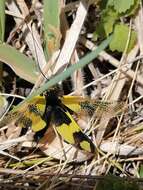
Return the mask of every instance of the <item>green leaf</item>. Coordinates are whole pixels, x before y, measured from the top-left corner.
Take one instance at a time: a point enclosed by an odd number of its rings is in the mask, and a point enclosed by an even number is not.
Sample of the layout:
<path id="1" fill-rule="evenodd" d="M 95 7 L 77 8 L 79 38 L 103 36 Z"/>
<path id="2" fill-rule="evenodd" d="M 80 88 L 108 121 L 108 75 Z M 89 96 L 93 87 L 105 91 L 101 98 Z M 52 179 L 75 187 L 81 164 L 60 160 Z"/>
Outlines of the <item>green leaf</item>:
<path id="1" fill-rule="evenodd" d="M 54 52 L 59 48 L 60 44 L 60 36 L 61 38 L 60 29 L 60 18 L 59 20 L 60 13 L 60 9 L 59 0 L 44 0 L 44 9 L 43 16 L 44 22 L 43 20 L 44 28 L 44 38 L 45 43 L 46 57 L 50 58 L 50 57 L 53 53 Z"/>
<path id="2" fill-rule="evenodd" d="M 107 3 L 105 3 L 109 6 L 113 6 L 114 4 L 114 0 L 107 0 Z M 116 1 L 117 0 L 115 0 L 115 1 Z"/>
<path id="3" fill-rule="evenodd" d="M 115 1 L 112 0 L 112 3 L 115 9 L 118 13 L 122 13 L 128 11 L 126 10 L 130 9 L 131 6 L 134 5 L 134 0 L 113 0 Z"/>
<path id="4" fill-rule="evenodd" d="M 112 40 L 109 47 L 111 47 L 109 48 L 113 51 L 118 50 L 116 51 L 122 52 L 124 51 L 128 40 L 129 31 L 129 27 L 127 25 L 121 24 L 119 24 L 115 26 L 115 30 L 114 31 Z M 132 30 L 131 32 L 130 39 L 128 46 L 128 48 L 127 52 L 129 52 L 134 46 L 137 39 L 136 34 L 136 32 Z"/>
<path id="5" fill-rule="evenodd" d="M 112 7 L 115 11 L 121 15 L 125 15 L 134 14 L 137 9 L 139 6 L 139 4 L 140 0 L 125 0 L 127 1 L 122 0 L 118 1 L 120 0 L 103 0 L 100 2 L 100 6 L 101 10 L 110 8 Z"/>
<path id="6" fill-rule="evenodd" d="M 124 13 L 122 15 L 128 16 L 135 15 L 135 14 L 137 11 L 140 5 L 140 0 L 134 0 L 134 4 Z"/>
<path id="7" fill-rule="evenodd" d="M 102 11 L 101 17 L 101 21 L 100 22 L 97 26 L 97 27 L 96 31 L 94 35 L 97 34 L 95 35 L 99 36 L 103 38 L 106 37 L 113 31 L 113 27 L 115 22 L 118 18 L 118 16 L 117 12 L 115 12 L 113 8 L 109 7 L 111 8 L 108 8 Z"/>
<path id="8" fill-rule="evenodd" d="M 141 165 L 140 168 L 139 172 L 141 179 L 143 176 L 143 165 Z"/>
<path id="9" fill-rule="evenodd" d="M 1 0 L 3 1 L 0 1 L 0 41 L 3 42 L 4 41 L 5 27 L 5 0 Z"/>
<path id="10" fill-rule="evenodd" d="M 28 81 L 28 82 L 35 83 L 36 80 L 39 74 L 37 69 L 36 64 L 33 60 L 27 57 L 23 54 L 18 51 L 12 47 L 6 44 L 0 44 L 0 61 L 1 61 L 5 63 L 10 66 L 13 70 L 19 77 L 24 79 Z"/>

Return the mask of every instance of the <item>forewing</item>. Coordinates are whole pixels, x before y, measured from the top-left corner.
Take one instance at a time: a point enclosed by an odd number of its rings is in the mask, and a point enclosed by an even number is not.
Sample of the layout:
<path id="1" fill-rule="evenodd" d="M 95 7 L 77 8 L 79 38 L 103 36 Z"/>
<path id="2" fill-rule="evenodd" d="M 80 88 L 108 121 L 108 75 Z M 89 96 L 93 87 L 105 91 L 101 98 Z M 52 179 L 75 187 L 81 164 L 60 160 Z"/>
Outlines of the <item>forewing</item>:
<path id="1" fill-rule="evenodd" d="M 44 128 L 46 124 L 45 121 L 43 121 L 41 117 L 45 110 L 45 97 L 43 96 L 35 96 L 31 101 L 27 102 L 26 102 L 19 107 L 17 111 L 13 111 L 9 112 L 9 114 L 0 122 L 0 126 L 3 126 L 8 124 L 12 122 L 13 120 L 16 124 L 17 125 L 23 127 L 32 127 L 32 129 L 35 133 L 36 132 Z"/>
<path id="2" fill-rule="evenodd" d="M 111 102 L 103 101 L 80 97 L 81 96 L 62 96 L 61 99 L 62 103 L 68 107 L 70 109 L 76 113 L 81 115 L 83 114 L 87 114 L 91 116 L 92 116 L 94 112 L 96 116 L 99 117 L 103 114 L 106 113 L 112 117 L 118 115 L 123 110 L 125 110 L 126 106 L 125 102 L 114 102 L 116 101 Z"/>

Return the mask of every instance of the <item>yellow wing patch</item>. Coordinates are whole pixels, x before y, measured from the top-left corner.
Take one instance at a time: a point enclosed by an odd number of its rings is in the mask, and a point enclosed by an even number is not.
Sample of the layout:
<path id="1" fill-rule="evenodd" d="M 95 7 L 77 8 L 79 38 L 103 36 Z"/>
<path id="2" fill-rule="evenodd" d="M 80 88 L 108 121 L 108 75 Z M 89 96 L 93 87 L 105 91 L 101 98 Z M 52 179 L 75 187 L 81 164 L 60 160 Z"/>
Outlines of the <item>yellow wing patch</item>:
<path id="1" fill-rule="evenodd" d="M 85 150 L 89 152 L 92 152 L 90 143 L 86 141 L 81 141 L 80 143 L 80 147 Z"/>
<path id="2" fill-rule="evenodd" d="M 80 102 L 83 101 L 83 98 L 76 96 L 65 96 L 61 97 L 61 99 L 62 103 L 68 107 L 70 109 L 76 113 L 80 111 L 81 109 Z"/>
<path id="3" fill-rule="evenodd" d="M 57 132 L 61 135 L 64 140 L 70 144 L 77 146 L 79 148 L 88 152 L 92 152 L 92 154 L 95 150 L 95 148 L 91 140 L 84 134 L 79 126 L 75 121 L 69 112 L 66 111 L 65 113 L 67 116 L 71 121 L 68 125 L 66 123 L 60 124 L 62 125 L 56 126 L 56 128 Z"/>
<path id="4" fill-rule="evenodd" d="M 92 99 L 80 97 L 81 96 L 65 96 L 61 97 L 62 104 L 64 104 L 70 109 L 76 113 L 81 114 L 85 113 L 86 114 L 92 115 L 96 110 L 96 116 L 100 117 L 103 113 L 107 112 L 111 117 L 116 115 L 120 113 L 121 111 L 126 109 L 126 104 L 123 102 L 111 102 L 99 100 Z"/>
<path id="5" fill-rule="evenodd" d="M 44 120 L 42 120 L 41 116 L 42 116 L 45 110 L 46 101 L 44 96 L 36 96 L 30 101 L 25 103 L 19 107 L 18 111 L 12 111 L 0 122 L 0 126 L 6 125 L 12 121 L 15 121 L 16 125 L 26 128 L 27 127 L 32 127 L 32 129 L 35 133 L 36 132 L 44 128 L 46 124 Z"/>
<path id="6" fill-rule="evenodd" d="M 56 126 L 56 129 L 58 132 L 65 140 L 66 141 L 71 144 L 75 144 L 75 140 L 73 134 L 73 133 L 81 131 L 81 130 L 77 124 L 69 113 L 70 112 L 65 112 L 68 117 L 69 117 L 71 121 L 72 122 L 68 125 L 64 123 L 62 125 L 58 126 Z"/>
<path id="7" fill-rule="evenodd" d="M 30 101 L 24 114 L 25 118 L 29 119 L 30 121 L 31 119 L 31 127 L 34 132 L 36 132 L 42 130 L 44 127 L 45 129 L 46 123 L 41 117 L 43 114 L 45 110 L 46 103 L 45 98 L 44 96 L 37 96 L 35 97 Z"/>

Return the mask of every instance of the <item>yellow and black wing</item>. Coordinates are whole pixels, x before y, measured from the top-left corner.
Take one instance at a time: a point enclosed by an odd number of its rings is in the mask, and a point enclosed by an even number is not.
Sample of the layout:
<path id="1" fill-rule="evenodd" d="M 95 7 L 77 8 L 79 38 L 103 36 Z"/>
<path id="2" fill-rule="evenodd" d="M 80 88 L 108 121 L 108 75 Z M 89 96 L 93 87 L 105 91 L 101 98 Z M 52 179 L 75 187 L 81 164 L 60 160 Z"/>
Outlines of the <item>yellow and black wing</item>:
<path id="1" fill-rule="evenodd" d="M 71 144 L 82 150 L 84 150 L 88 152 L 94 153 L 95 151 L 95 147 L 93 143 L 89 138 L 89 137 L 85 135 L 79 126 L 73 118 L 69 111 L 64 108 L 64 110 L 62 107 L 58 106 L 52 111 L 52 121 L 54 124 L 58 133 L 59 133 L 64 140 L 70 144 Z"/>
<path id="2" fill-rule="evenodd" d="M 73 118 L 71 112 L 75 112 L 76 111 L 66 107 L 66 103 L 65 105 L 64 102 L 59 103 L 61 104 L 52 103 L 52 106 L 48 106 L 47 100 L 46 100 L 45 96 L 35 96 L 31 101 L 26 103 L 19 107 L 18 111 L 12 111 L 5 119 L 7 123 L 8 119 L 10 124 L 10 121 L 15 120 L 15 123 L 23 128 L 27 128 L 31 127 L 32 129 L 35 133 L 35 139 L 38 140 L 43 137 L 49 126 L 49 124 L 54 124 L 56 127 L 57 132 L 60 134 L 63 139 L 64 140 L 70 144 L 74 145 L 78 148 L 93 153 L 95 150 L 94 144 L 92 142 L 84 133 L 76 122 Z M 56 99 L 58 103 L 59 97 L 56 98 Z M 49 96 L 52 96 L 52 92 L 51 95 Z"/>
<path id="3" fill-rule="evenodd" d="M 99 117 L 104 113 L 107 113 L 112 117 L 121 113 L 122 110 L 125 110 L 126 106 L 125 102 L 120 102 L 112 101 L 114 102 L 102 101 L 93 99 L 85 98 L 78 96 L 64 96 L 60 98 L 62 99 L 61 100 L 64 105 L 65 105 L 74 112 L 82 115 L 83 114 L 89 114 L 87 115 L 92 116 L 94 112 L 96 116 Z"/>
<path id="4" fill-rule="evenodd" d="M 10 123 L 13 121 L 15 122 L 15 124 L 23 128 L 27 128 L 31 127 L 34 132 L 36 132 L 45 128 L 46 124 L 44 120 L 41 117 L 43 114 L 45 110 L 45 105 L 46 105 L 45 101 L 45 97 L 43 96 L 35 96 L 31 101 L 27 102 L 26 102 L 17 109 L 19 110 L 14 111 L 10 111 L 6 117 L 0 122 L 0 127 L 1 127 Z"/>
<path id="5" fill-rule="evenodd" d="M 44 114 L 46 104 L 45 100 L 45 96 L 37 96 L 33 98 L 28 104 L 26 111 L 24 113 L 24 117 L 28 119 L 26 120 L 31 120 L 31 126 L 30 126 L 35 133 L 45 128 L 46 126 L 46 122 L 42 119 L 42 115 Z"/>

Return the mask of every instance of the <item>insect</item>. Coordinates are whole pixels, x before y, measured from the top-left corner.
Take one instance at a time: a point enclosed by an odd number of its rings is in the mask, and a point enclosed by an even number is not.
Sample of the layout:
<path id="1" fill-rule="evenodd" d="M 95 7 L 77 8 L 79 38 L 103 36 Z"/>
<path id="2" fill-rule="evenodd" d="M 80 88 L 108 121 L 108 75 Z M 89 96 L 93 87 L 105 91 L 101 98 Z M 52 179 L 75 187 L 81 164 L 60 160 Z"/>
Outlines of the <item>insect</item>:
<path id="1" fill-rule="evenodd" d="M 23 128 L 27 128 L 31 127 L 32 129 L 35 133 L 34 138 L 39 141 L 44 135 L 50 125 L 50 124 L 54 124 L 59 135 L 68 143 L 73 145 L 82 150 L 93 153 L 95 151 L 95 147 L 91 140 L 84 134 L 76 122 L 73 118 L 74 111 L 69 108 L 64 101 L 67 97 L 59 97 L 56 92 L 53 89 L 48 91 L 45 95 L 39 96 L 34 97 L 30 102 L 21 106 L 18 111 L 11 112 L 11 113 L 7 115 L 5 119 L 1 121 L 0 126 L 4 125 L 7 121 L 11 122 L 9 121 L 15 120 L 15 124 L 22 127 Z"/>
<path id="2" fill-rule="evenodd" d="M 113 106 L 113 104 L 109 102 L 105 102 L 93 100 L 87 98 L 83 98 L 79 96 L 59 96 L 59 88 L 53 88 L 49 90 L 43 95 L 37 96 L 33 98 L 30 102 L 26 103 L 19 108 L 18 111 L 11 112 L 5 119 L 1 121 L 0 126 L 3 126 L 7 121 L 11 121 L 15 119 L 15 124 L 22 127 L 23 129 L 31 127 L 35 133 L 34 137 L 36 141 L 39 141 L 45 134 L 49 126 L 54 125 L 58 133 L 62 138 L 66 142 L 73 145 L 79 149 L 92 153 L 94 153 L 96 149 L 91 139 L 84 133 L 75 120 L 73 116 L 78 116 L 81 114 L 87 114 L 91 117 L 97 108 L 99 113 L 108 112 L 112 111 L 114 114 L 121 111 L 123 104 L 118 104 Z"/>

